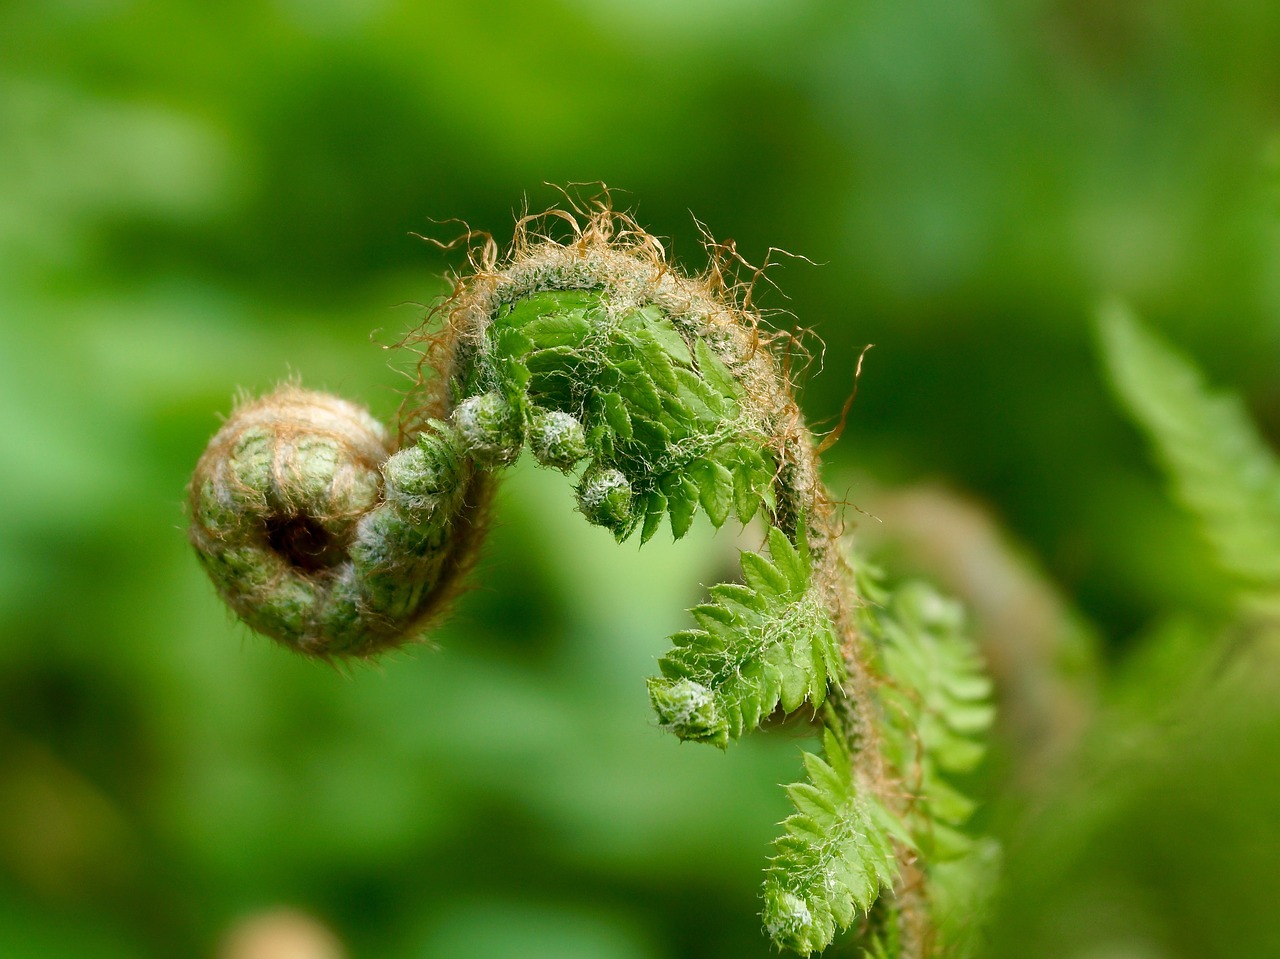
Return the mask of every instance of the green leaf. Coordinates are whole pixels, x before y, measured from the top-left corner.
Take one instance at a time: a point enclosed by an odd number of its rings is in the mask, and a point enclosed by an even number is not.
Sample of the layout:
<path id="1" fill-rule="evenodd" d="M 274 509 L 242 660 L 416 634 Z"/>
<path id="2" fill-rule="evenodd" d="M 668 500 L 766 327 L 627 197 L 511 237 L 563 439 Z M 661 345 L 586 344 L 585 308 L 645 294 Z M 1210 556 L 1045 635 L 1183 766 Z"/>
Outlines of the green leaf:
<path id="1" fill-rule="evenodd" d="M 572 378 L 575 371 L 581 367 L 582 358 L 572 347 L 558 346 L 530 352 L 525 360 L 525 364 L 534 376 L 548 377 L 557 375 Z"/>
<path id="2" fill-rule="evenodd" d="M 1154 444 L 1182 502 L 1197 515 L 1224 568 L 1247 586 L 1280 592 L 1280 463 L 1258 433 L 1238 396 L 1210 391 L 1196 366 L 1157 337 L 1120 304 L 1110 304 L 1100 314 L 1099 327 L 1104 354 L 1113 384 L 1121 400 Z"/>
<path id="3" fill-rule="evenodd" d="M 632 422 L 621 396 L 616 393 L 604 393 L 601 397 L 605 420 L 617 436 L 625 440 L 632 438 L 633 434 Z"/>
<path id="4" fill-rule="evenodd" d="M 680 402 L 689 412 L 696 419 L 709 424 L 718 422 L 725 412 L 725 405 L 722 398 L 692 371 L 681 369 L 677 369 L 676 374 L 678 385 L 676 395 Z"/>
<path id="5" fill-rule="evenodd" d="M 691 464 L 688 470 L 698 487 L 700 501 L 714 527 L 718 528 L 722 526 L 730 513 L 733 501 L 733 476 L 726 468 L 717 462 L 706 459 L 698 459 Z"/>
<path id="6" fill-rule="evenodd" d="M 633 368 L 629 367 L 618 385 L 618 391 L 630 405 L 655 417 L 663 412 L 662 400 L 651 377 L 640 368 L 637 362 Z"/>
<path id="7" fill-rule="evenodd" d="M 661 492 L 654 490 L 649 493 L 647 497 L 641 539 L 641 544 L 648 542 L 660 527 L 661 521 L 667 509 L 667 499 Z"/>
<path id="8" fill-rule="evenodd" d="M 660 311 L 655 307 L 646 307 L 642 311 L 648 319 L 647 329 L 673 362 L 681 366 L 688 367 L 692 366 L 693 360 L 687 344 L 670 320 L 662 316 Z"/>
<path id="9" fill-rule="evenodd" d="M 641 329 L 634 335 L 638 354 L 647 371 L 657 385 L 667 392 L 676 392 L 677 382 L 675 369 L 670 358 L 651 330 Z"/>
<path id="10" fill-rule="evenodd" d="M 701 338 L 695 341 L 695 351 L 699 373 L 704 381 L 722 397 L 734 399 L 739 395 L 739 388 L 736 379 L 724 363 Z"/>
<path id="11" fill-rule="evenodd" d="M 495 349 L 498 355 L 511 359 L 521 359 L 534 350 L 534 345 L 532 340 L 520 330 L 515 328 L 503 328 L 498 331 L 494 337 Z"/>
<path id="12" fill-rule="evenodd" d="M 718 454 L 734 475 L 734 508 L 739 521 L 746 525 L 762 505 L 772 499 L 772 487 L 774 472 L 770 454 L 764 450 L 751 447 L 744 443 L 725 444 Z"/>
<path id="13" fill-rule="evenodd" d="M 810 580 L 810 563 L 806 548 L 804 555 L 794 546 L 783 532 L 775 527 L 771 527 L 768 534 L 770 553 L 774 562 L 787 580 L 793 593 L 800 593 L 808 588 Z"/>
<path id="14" fill-rule="evenodd" d="M 847 928 L 876 902 L 882 888 L 892 887 L 897 872 L 892 833 L 883 825 L 889 816 L 872 796 L 859 796 L 854 788 L 849 757 L 835 736 L 829 730 L 824 737 L 825 758 L 806 752 L 804 762 L 810 781 L 786 787 L 795 812 L 783 822 L 784 833 L 775 843 L 776 853 L 766 871 L 763 918 L 766 931 L 776 946 L 807 955 L 828 947 L 839 929 Z"/>
<path id="15" fill-rule="evenodd" d="M 684 536 L 690 528 L 698 506 L 699 494 L 698 488 L 690 478 L 671 474 L 664 490 L 667 496 L 671 526 L 674 539 L 678 540 Z"/>
<path id="16" fill-rule="evenodd" d="M 532 341 L 536 348 L 541 349 L 553 347 L 578 347 L 591 331 L 590 323 L 582 314 L 573 312 L 554 312 L 539 317 L 525 324 L 521 329 L 522 334 Z"/>
<path id="17" fill-rule="evenodd" d="M 631 423 L 635 441 L 645 452 L 646 457 L 651 460 L 659 457 L 671 446 L 671 434 L 663 425 L 655 421 L 637 416 L 632 418 Z"/>
<path id="18" fill-rule="evenodd" d="M 757 554 L 745 551 L 741 552 L 741 566 L 747 585 L 759 592 L 778 597 L 785 597 L 793 594 L 792 584 L 784 574 L 774 565 Z"/>
<path id="19" fill-rule="evenodd" d="M 876 644 L 886 681 L 879 690 L 884 755 L 904 778 L 905 788 L 918 798 L 907 821 L 914 842 L 938 855 L 934 843 L 944 825 L 954 836 L 964 836 L 950 828 L 964 824 L 974 805 L 947 780 L 946 775 L 969 772 L 985 752 L 982 741 L 995 713 L 988 699 L 991 690 L 975 647 L 967 635 L 962 610 L 923 582 L 908 582 L 898 586 L 884 606 L 866 605 L 859 612 L 861 631 Z M 861 570 L 866 593 L 883 594 L 870 569 Z"/>
<path id="20" fill-rule="evenodd" d="M 599 292 L 584 290 L 558 290 L 540 292 L 522 298 L 511 306 L 506 312 L 498 317 L 495 325 L 521 327 L 548 315 L 565 314 L 584 314 L 600 309 L 601 299 Z"/>
<path id="21" fill-rule="evenodd" d="M 780 705 L 786 712 L 799 708 L 806 700 L 817 706 L 824 700 L 829 682 L 842 676 L 843 666 L 834 628 L 823 602 L 808 589 L 808 568 L 792 570 L 799 588 L 785 572 L 758 554 L 743 551 L 741 560 L 745 584 L 720 584 L 710 589 L 710 601 L 690 610 L 700 628 L 679 633 L 672 650 L 659 660 L 662 677 L 690 679 L 708 693 L 721 726 L 712 737 L 701 727 L 690 729 L 665 718 L 656 693 L 665 695 L 664 680 L 654 680 L 650 691 L 661 722 L 683 739 L 714 740 L 719 746 L 749 730 Z M 778 531 L 789 552 L 779 549 L 794 565 L 808 562 Z M 770 542 L 778 545 L 771 531 Z"/>

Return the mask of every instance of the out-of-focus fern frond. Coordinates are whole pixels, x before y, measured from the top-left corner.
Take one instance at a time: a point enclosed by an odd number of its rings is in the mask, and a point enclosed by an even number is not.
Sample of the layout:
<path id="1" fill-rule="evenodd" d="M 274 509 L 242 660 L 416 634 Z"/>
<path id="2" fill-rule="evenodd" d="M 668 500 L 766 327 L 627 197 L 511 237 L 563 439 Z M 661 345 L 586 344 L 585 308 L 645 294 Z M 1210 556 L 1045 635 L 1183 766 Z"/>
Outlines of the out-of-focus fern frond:
<path id="1" fill-rule="evenodd" d="M 1099 326 L 1103 350 L 1114 387 L 1127 409 L 1151 439 L 1173 480 L 1178 497 L 1199 518 L 1225 569 L 1249 588 L 1280 592 L 1280 462 L 1256 430 L 1241 400 L 1233 394 L 1211 392 L 1197 367 L 1151 332 L 1124 307 L 1113 303 L 1102 310 Z"/>
<path id="2" fill-rule="evenodd" d="M 971 772 L 985 753 L 982 738 L 994 718 L 990 681 L 985 675 L 975 647 L 965 633 L 962 608 L 923 582 L 908 582 L 897 589 L 885 609 L 864 609 L 864 629 L 877 640 L 888 683 L 879 691 L 884 719 L 886 759 L 901 777 L 910 799 L 906 820 L 915 841 L 929 858 L 947 859 L 967 851 L 969 842 L 954 831 L 972 814 L 973 803 L 948 782 L 947 777 Z M 867 582 L 867 588 L 879 593 L 878 586 Z"/>
<path id="3" fill-rule="evenodd" d="M 907 802 L 899 815 L 916 852 L 935 932 L 929 956 L 963 959 L 976 951 L 981 898 L 993 888 L 999 849 L 991 839 L 976 839 L 962 830 L 975 805 L 951 780 L 974 770 L 985 752 L 985 736 L 994 718 L 991 683 L 967 630 L 962 608 L 923 582 L 907 582 L 888 593 L 872 568 L 860 569 L 860 591 L 870 602 L 862 611 L 862 631 L 877 644 L 886 681 L 879 691 L 886 765 L 897 775 Z M 886 958 L 900 955 L 898 938 L 885 931 L 876 944 Z"/>

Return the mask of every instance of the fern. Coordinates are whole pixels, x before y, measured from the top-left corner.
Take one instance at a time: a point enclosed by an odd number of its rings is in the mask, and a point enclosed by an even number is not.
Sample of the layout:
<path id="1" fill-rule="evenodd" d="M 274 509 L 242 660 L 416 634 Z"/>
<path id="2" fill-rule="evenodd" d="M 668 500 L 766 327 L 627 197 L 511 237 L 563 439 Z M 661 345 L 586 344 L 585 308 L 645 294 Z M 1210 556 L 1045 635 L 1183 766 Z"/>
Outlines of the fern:
<path id="1" fill-rule="evenodd" d="M 810 781 L 786 787 L 796 812 L 787 819 L 766 877 L 764 921 L 775 943 L 806 955 L 827 947 L 838 929 L 847 928 L 876 905 L 881 891 L 899 879 L 898 852 L 908 850 L 914 863 L 926 862 L 919 877 L 932 913 L 933 955 L 964 956 L 973 945 L 973 888 L 988 888 L 992 847 L 960 832 L 974 806 L 946 778 L 971 772 L 983 755 L 982 738 L 992 721 L 991 690 L 972 644 L 963 633 L 960 609 L 922 583 L 908 583 L 889 595 L 875 571 L 864 567 L 859 582 L 868 601 L 860 616 L 866 635 L 875 641 L 886 678 L 876 693 L 882 720 L 884 757 L 908 802 L 891 805 L 855 779 L 846 749 L 829 730 L 824 737 L 824 758 L 808 752 L 803 757 Z M 902 931 L 900 911 L 885 903 L 879 933 L 869 946 L 872 955 L 886 958 L 920 953 L 920 944 L 905 952 L 904 942 L 921 935 L 918 929 Z M 969 909 L 956 908 L 967 892 Z"/>
<path id="2" fill-rule="evenodd" d="M 874 795 L 861 794 L 853 780 L 848 756 L 833 733 L 824 734 L 824 759 L 810 752 L 803 756 L 810 781 L 787 786 L 787 793 L 797 812 L 783 822 L 785 832 L 775 843 L 776 854 L 766 873 L 763 916 L 766 929 L 775 943 L 806 955 L 827 947 L 838 929 L 847 928 L 874 904 L 882 888 L 891 886 L 897 877 L 894 838 L 906 845 L 908 837 Z"/>
<path id="3" fill-rule="evenodd" d="M 787 820 L 766 874 L 764 921 L 773 942 L 808 955 L 870 912 L 881 953 L 915 959 L 944 955 L 940 913 L 926 893 L 944 877 L 929 865 L 959 862 L 969 847 L 959 829 L 972 806 L 946 779 L 973 766 L 981 754 L 973 739 L 989 720 L 985 686 L 950 605 L 914 586 L 888 600 L 868 575 L 861 586 L 873 603 L 858 608 L 839 521 L 819 477 L 818 452 L 759 320 L 724 286 L 725 263 L 700 279 L 677 275 L 651 236 L 603 206 L 564 244 L 520 233 L 509 257 L 501 263 L 491 246 L 475 252 L 476 269 L 437 310 L 438 327 L 418 337 L 424 374 L 398 427 L 398 440 L 353 403 L 289 386 L 237 410 L 211 442 L 191 481 L 191 538 L 219 593 L 248 625 L 314 658 L 369 657 L 414 639 L 445 604 L 476 553 L 495 476 L 528 450 L 540 465 L 575 476 L 578 510 L 619 540 L 652 538 L 665 521 L 680 540 L 701 511 L 714 527 L 762 517 L 769 554 L 741 553 L 742 583 L 716 585 L 691 614 L 696 626 L 676 634 L 648 689 L 659 723 L 682 739 L 726 747 L 775 711 L 812 709 L 823 725 L 823 754 L 804 756 L 809 782 L 787 787 L 796 812 Z"/>
<path id="4" fill-rule="evenodd" d="M 978 917 L 986 894 L 993 888 L 998 850 L 990 839 L 975 839 L 963 831 L 975 805 L 956 785 L 956 780 L 972 772 L 985 754 L 985 736 L 993 720 L 992 689 L 975 648 L 965 632 L 962 609 L 923 582 L 907 582 L 888 594 L 874 569 L 863 568 L 859 586 L 871 602 L 863 610 L 864 629 L 876 639 L 887 681 L 879 691 L 884 727 L 885 756 L 909 799 L 898 822 L 919 858 L 923 886 L 931 916 L 932 953 L 960 959 L 977 949 Z M 888 939 L 882 946 L 886 955 L 893 956 Z"/>
<path id="5" fill-rule="evenodd" d="M 948 778 L 971 772 L 984 755 L 983 738 L 995 714 L 990 702 L 991 686 L 974 648 L 963 632 L 963 614 L 958 606 L 917 581 L 897 588 L 882 608 L 866 607 L 863 619 L 868 633 L 878 639 L 882 664 L 889 681 L 880 691 L 881 707 L 886 715 L 885 750 L 895 769 L 912 771 L 906 785 L 913 798 L 906 818 L 914 841 L 930 858 L 946 858 L 954 851 L 966 851 L 968 842 L 953 831 L 970 817 L 974 804 L 948 783 Z M 864 596 L 885 595 L 869 571 L 863 575 Z"/>
<path id="6" fill-rule="evenodd" d="M 1255 428 L 1238 396 L 1210 391 L 1197 368 L 1147 329 L 1123 305 L 1111 304 L 1102 311 L 1099 323 L 1103 351 L 1114 387 L 1123 403 L 1154 444 L 1174 483 L 1179 498 L 1197 516 L 1223 567 L 1247 588 L 1280 591 L 1280 463 Z"/>
<path id="7" fill-rule="evenodd" d="M 658 662 L 663 676 L 649 680 L 650 696 L 661 724 L 685 740 L 710 742 L 721 747 L 756 726 L 779 705 L 788 713 L 797 709 L 807 700 L 815 706 L 822 704 L 829 682 L 842 676 L 843 666 L 839 645 L 829 613 L 811 583 L 811 559 L 803 536 L 795 547 L 780 530 L 771 527 L 768 538 L 773 563 L 758 554 L 744 551 L 740 561 L 746 585 L 722 584 L 711 589 L 712 602 L 695 607 L 691 612 L 701 627 L 673 635 L 674 648 Z"/>
<path id="8" fill-rule="evenodd" d="M 766 436 L 742 426 L 742 387 L 702 338 L 691 346 L 656 306 L 612 310 L 599 290 L 572 290 L 533 294 L 500 311 L 488 331 L 489 363 L 476 366 L 459 390 L 472 396 L 495 384 L 505 388 L 505 400 L 525 418 L 550 411 L 585 424 L 583 455 L 608 464 L 627 480 L 631 507 L 614 517 L 601 516 L 621 541 L 640 528 L 642 542 L 654 536 L 665 514 L 675 539 L 685 536 L 700 506 L 715 527 L 721 527 L 732 513 L 746 523 L 768 497 L 775 466 L 765 449 Z M 573 461 L 549 464 L 570 468 Z"/>

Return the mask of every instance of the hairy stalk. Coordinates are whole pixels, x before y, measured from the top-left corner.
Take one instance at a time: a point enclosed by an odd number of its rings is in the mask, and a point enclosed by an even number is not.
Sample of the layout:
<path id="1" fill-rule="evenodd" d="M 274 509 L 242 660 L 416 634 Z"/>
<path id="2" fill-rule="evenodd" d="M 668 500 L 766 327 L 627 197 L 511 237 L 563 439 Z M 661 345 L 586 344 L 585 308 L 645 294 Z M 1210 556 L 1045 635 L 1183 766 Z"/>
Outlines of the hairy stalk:
<path id="1" fill-rule="evenodd" d="M 660 723 L 681 738 L 725 746 L 774 712 L 817 707 L 827 729 L 824 757 L 806 757 L 812 782 L 788 788 L 796 808 L 767 875 L 764 918 L 774 942 L 808 954 L 871 911 L 879 950 L 901 956 L 935 955 L 935 904 L 924 860 L 940 822 L 959 823 L 962 814 L 930 809 L 930 792 L 944 789 L 934 773 L 961 770 L 976 757 L 959 739 L 980 729 L 985 689 L 947 619 L 925 602 L 880 616 L 860 600 L 835 511 L 819 476 L 818 450 L 759 317 L 726 279 L 724 247 L 707 275 L 691 279 L 672 270 L 659 243 L 626 217 L 602 206 L 587 214 L 554 213 L 572 227 L 565 243 L 534 235 L 525 219 L 506 258 L 488 240 L 471 252 L 471 270 L 406 346 L 420 350 L 422 375 L 402 414 L 397 443 L 358 406 L 290 386 L 238 409 L 210 444 L 191 483 L 192 542 L 221 595 L 249 626 L 315 658 L 367 657 L 414 639 L 448 600 L 479 546 L 493 475 L 528 448 L 542 465 L 577 474 L 578 505 L 585 517 L 622 539 L 652 537 L 665 517 L 678 540 L 700 510 L 719 528 L 733 513 L 743 524 L 759 513 L 768 528 L 769 558 L 744 552 L 742 584 L 721 584 L 692 612 L 698 627 L 678 634 L 648 688 Z M 952 672 L 935 677 L 938 656 Z"/>

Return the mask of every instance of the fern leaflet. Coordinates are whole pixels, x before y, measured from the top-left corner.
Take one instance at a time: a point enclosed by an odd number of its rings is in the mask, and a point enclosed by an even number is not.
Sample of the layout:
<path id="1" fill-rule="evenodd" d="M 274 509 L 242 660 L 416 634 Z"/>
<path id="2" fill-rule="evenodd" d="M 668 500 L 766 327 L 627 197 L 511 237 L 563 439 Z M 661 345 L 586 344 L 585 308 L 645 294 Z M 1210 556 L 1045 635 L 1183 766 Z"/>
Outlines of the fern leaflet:
<path id="1" fill-rule="evenodd" d="M 766 872 L 763 919 L 766 930 L 775 944 L 805 955 L 824 949 L 832 940 L 837 930 L 847 928 L 876 901 L 882 888 L 892 886 L 897 874 L 893 838 L 905 839 L 893 817 L 872 795 L 860 795 L 853 782 L 849 757 L 830 730 L 824 736 L 825 759 L 809 752 L 803 758 L 810 781 L 787 786 L 787 793 L 797 811 L 783 822 L 784 834 L 775 841 L 776 854 Z"/>
<path id="2" fill-rule="evenodd" d="M 1280 463 L 1255 428 L 1238 396 L 1210 391 L 1197 368 L 1151 332 L 1121 305 L 1110 305 L 1103 311 L 1099 323 L 1103 350 L 1115 388 L 1121 400 L 1155 446 L 1173 480 L 1180 500 L 1197 515 L 1223 567 L 1249 587 L 1280 590 Z"/>
<path id="3" fill-rule="evenodd" d="M 859 584 L 873 604 L 863 608 L 863 630 L 876 641 L 887 680 L 879 692 L 885 734 L 881 742 L 888 765 L 897 772 L 906 801 L 901 821 L 917 854 L 935 937 L 930 955 L 958 959 L 972 955 L 978 944 L 977 916 L 985 893 L 993 888 L 999 848 L 990 839 L 975 839 L 962 830 L 975 805 L 951 780 L 973 771 L 985 753 L 984 737 L 995 715 L 990 700 L 992 688 L 975 647 L 965 632 L 962 608 L 923 582 L 908 582 L 896 587 L 890 599 L 873 570 L 864 569 Z M 886 957 L 901 955 L 890 926 L 876 938 Z"/>
<path id="4" fill-rule="evenodd" d="M 745 584 L 722 584 L 710 589 L 711 601 L 690 610 L 700 627 L 673 635 L 673 649 L 658 661 L 662 675 L 649 680 L 650 697 L 661 724 L 683 739 L 713 743 L 721 748 L 756 726 L 780 704 L 785 711 L 794 711 L 806 700 L 821 705 L 830 679 L 842 675 L 843 666 L 836 634 L 825 604 L 812 588 L 810 555 L 802 533 L 794 546 L 780 529 L 771 528 L 768 537 L 771 560 L 745 550 L 740 559 Z"/>

